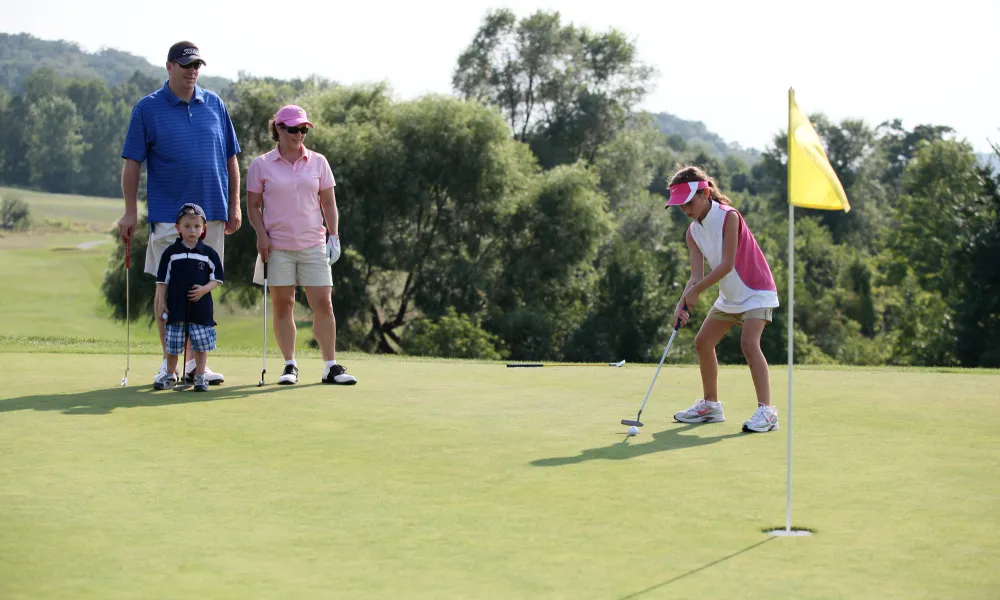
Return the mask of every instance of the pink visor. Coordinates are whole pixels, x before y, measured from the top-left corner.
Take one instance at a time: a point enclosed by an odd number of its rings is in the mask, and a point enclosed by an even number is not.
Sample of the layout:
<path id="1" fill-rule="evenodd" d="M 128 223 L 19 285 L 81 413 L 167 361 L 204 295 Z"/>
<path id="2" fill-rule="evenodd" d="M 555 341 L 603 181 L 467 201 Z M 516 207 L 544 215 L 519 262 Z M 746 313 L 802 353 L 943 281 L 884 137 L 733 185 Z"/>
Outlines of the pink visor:
<path id="1" fill-rule="evenodd" d="M 694 197 L 698 190 L 710 187 L 708 181 L 693 181 L 691 182 L 678 184 L 669 186 L 670 194 L 669 199 L 666 205 L 669 206 L 682 205 L 691 201 Z"/>
<path id="2" fill-rule="evenodd" d="M 287 105 L 278 110 L 275 116 L 275 123 L 291 127 L 298 126 L 304 124 L 310 127 L 315 127 L 308 119 L 305 110 L 296 105 Z"/>

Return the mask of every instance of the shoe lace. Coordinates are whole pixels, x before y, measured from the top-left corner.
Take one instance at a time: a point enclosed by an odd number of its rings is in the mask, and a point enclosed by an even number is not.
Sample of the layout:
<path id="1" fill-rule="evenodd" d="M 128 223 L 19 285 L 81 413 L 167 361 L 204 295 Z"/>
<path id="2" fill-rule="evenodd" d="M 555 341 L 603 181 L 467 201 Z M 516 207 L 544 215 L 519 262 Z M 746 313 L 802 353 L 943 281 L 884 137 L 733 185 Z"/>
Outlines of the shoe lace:
<path id="1" fill-rule="evenodd" d="M 771 414 L 772 407 L 765 405 L 759 405 L 752 418 L 752 419 L 757 420 L 769 420 L 769 417 Z"/>

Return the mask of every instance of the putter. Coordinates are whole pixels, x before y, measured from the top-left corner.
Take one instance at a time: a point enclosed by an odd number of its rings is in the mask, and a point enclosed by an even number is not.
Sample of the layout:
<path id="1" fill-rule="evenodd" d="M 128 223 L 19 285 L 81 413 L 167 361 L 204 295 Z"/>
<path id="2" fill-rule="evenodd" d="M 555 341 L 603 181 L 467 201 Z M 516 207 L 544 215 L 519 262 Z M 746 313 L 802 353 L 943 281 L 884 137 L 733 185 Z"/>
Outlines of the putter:
<path id="1" fill-rule="evenodd" d="M 127 380 L 130 367 L 130 320 L 129 299 L 130 295 L 129 284 L 130 256 L 130 239 L 125 237 L 125 262 L 126 284 L 126 314 L 127 336 L 127 358 L 125 374 L 120 383 L 121 388 L 127 386 Z"/>
<path id="2" fill-rule="evenodd" d="M 181 376 L 174 388 L 177 391 L 183 391 L 189 389 L 193 384 L 194 376 L 193 374 L 189 384 L 186 374 L 186 366 L 188 355 L 187 350 L 189 339 L 189 332 L 190 300 L 187 300 L 185 307 L 185 322 L 184 345 L 183 362 L 181 366 Z"/>
<path id="3" fill-rule="evenodd" d="M 602 363 L 508 363 L 507 368 L 527 368 L 550 367 L 582 367 L 605 366 L 620 368 L 626 363 L 625 359 L 618 362 Z"/>
<path id="4" fill-rule="evenodd" d="M 676 335 L 680 327 L 680 318 L 675 323 L 674 330 L 671 335 L 648 390 L 635 420 L 622 419 L 621 422 L 622 425 L 642 427 L 641 415 L 647 402 L 663 363 L 670 349 Z M 685 304 L 681 310 L 687 312 L 687 305 Z"/>
<path id="5" fill-rule="evenodd" d="M 259 382 L 257 387 L 262 387 L 264 383 L 266 371 L 266 352 L 267 330 L 267 321 L 266 317 L 267 313 L 267 289 L 268 285 L 267 280 L 267 262 L 262 260 L 263 268 L 264 292 L 264 307 L 263 330 L 263 365 L 260 382 Z"/>

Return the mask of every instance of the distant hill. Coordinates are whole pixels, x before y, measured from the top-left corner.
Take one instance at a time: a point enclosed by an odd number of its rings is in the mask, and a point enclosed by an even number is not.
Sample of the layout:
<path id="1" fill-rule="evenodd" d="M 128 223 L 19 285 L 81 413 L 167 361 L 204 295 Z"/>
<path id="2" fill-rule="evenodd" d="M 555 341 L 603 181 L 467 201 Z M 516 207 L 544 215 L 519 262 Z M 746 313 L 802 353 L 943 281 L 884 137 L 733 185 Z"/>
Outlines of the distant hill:
<path id="1" fill-rule="evenodd" d="M 78 44 L 71 42 L 42 40 L 28 34 L 14 34 L 0 33 L 0 85 L 11 91 L 20 92 L 22 79 L 40 67 L 51 67 L 60 76 L 71 78 L 91 78 L 102 79 L 113 85 L 125 82 L 136 70 L 160 80 L 165 80 L 166 74 L 163 64 L 154 65 L 145 59 L 126 52 L 108 48 L 92 53 L 84 52 Z M 218 93 L 222 93 L 232 85 L 232 81 L 223 77 L 203 76 L 199 80 L 199 84 Z"/>
<path id="2" fill-rule="evenodd" d="M 744 148 L 736 142 L 727 142 L 719 135 L 708 130 L 704 123 L 697 121 L 688 121 L 668 113 L 656 113 L 652 115 L 656 127 L 666 135 L 676 135 L 681 137 L 689 148 L 698 147 L 703 149 L 710 154 L 723 158 L 732 155 L 742 159 L 749 167 L 755 164 L 760 160 L 761 152 L 753 148 Z"/>

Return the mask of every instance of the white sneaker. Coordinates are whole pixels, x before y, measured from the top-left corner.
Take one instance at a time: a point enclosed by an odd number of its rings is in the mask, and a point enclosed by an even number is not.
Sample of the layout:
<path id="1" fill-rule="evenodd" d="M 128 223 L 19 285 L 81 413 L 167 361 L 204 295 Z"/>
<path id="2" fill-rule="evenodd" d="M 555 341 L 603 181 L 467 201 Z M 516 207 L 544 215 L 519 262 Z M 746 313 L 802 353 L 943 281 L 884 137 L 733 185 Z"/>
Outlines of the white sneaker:
<path id="1" fill-rule="evenodd" d="M 225 381 L 223 374 L 213 372 L 206 364 L 204 375 L 205 381 L 210 385 L 219 385 Z M 195 361 L 189 361 L 185 366 L 186 374 L 185 379 L 186 383 L 193 383 L 196 369 Z"/>
<path id="2" fill-rule="evenodd" d="M 742 430 L 745 432 L 766 432 L 779 429 L 778 415 L 778 411 L 772 406 L 759 405 L 757 410 L 748 421 L 744 422 Z"/>
<path id="3" fill-rule="evenodd" d="M 674 418 L 678 421 L 686 423 L 707 423 L 722 422 L 725 420 L 723 407 L 721 402 L 699 399 L 696 403 L 686 410 L 675 413 Z"/>
<path id="4" fill-rule="evenodd" d="M 153 384 L 155 389 L 167 389 L 162 387 L 157 387 L 158 383 L 162 383 L 163 378 L 165 378 L 168 374 L 167 370 L 166 361 L 164 360 L 161 364 L 159 369 L 155 375 Z M 176 373 L 175 378 L 176 380 Z"/>
<path id="5" fill-rule="evenodd" d="M 164 369 L 162 373 L 158 373 L 154 381 L 153 386 L 155 390 L 163 390 L 172 389 L 176 384 L 178 380 L 176 374 L 168 373 Z"/>

